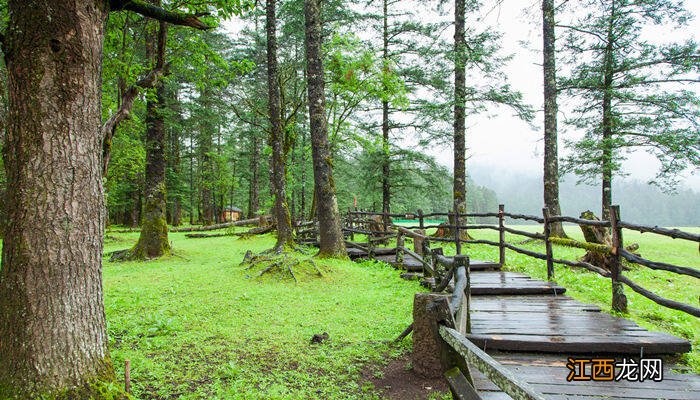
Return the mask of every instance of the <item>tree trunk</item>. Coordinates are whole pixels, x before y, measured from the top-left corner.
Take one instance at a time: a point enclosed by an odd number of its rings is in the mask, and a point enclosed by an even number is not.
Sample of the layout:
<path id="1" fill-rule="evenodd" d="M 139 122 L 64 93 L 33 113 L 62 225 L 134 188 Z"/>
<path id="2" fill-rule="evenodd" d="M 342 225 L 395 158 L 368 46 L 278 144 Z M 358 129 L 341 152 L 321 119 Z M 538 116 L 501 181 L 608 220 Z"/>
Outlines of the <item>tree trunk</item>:
<path id="1" fill-rule="evenodd" d="M 544 193 L 544 202 L 551 215 L 561 215 L 561 210 L 559 200 L 558 134 L 557 123 L 557 114 L 558 110 L 557 101 L 556 78 L 555 35 L 555 25 L 554 0 L 543 0 L 542 4 L 543 20 L 543 64 L 544 86 Z M 566 236 L 561 221 L 550 224 L 550 235 L 565 238 Z"/>
<path id="2" fill-rule="evenodd" d="M 612 188 L 613 128 L 612 99 L 614 66 L 613 51 L 614 32 L 613 34 L 616 9 L 615 8 L 615 1 L 613 0 L 611 6 L 611 16 L 609 21 L 607 41 L 604 53 L 604 85 L 602 119 L 602 192 L 601 213 L 603 220 L 609 220 L 610 216 L 609 209 L 612 204 L 612 196 L 611 192 Z"/>
<path id="3" fill-rule="evenodd" d="M 4 51 L 8 74 L 9 101 L 4 155 L 7 184 L 6 206 L 9 223 L 5 226 L 0 283 L 0 398 L 36 398 L 61 393 L 68 398 L 89 398 L 87 390 L 99 380 L 114 381 L 115 377 L 108 352 L 103 297 L 101 266 L 105 215 L 102 181 L 101 95 L 101 63 L 105 21 L 107 10 L 105 1 L 20 2 L 9 1 L 10 19 L 5 39 Z"/>
<path id="4" fill-rule="evenodd" d="M 200 123 L 200 128 L 198 144 L 200 175 L 200 223 L 204 225 L 210 225 L 215 222 L 214 197 L 212 188 L 213 184 L 213 164 L 211 158 L 211 153 L 213 145 L 213 128 L 208 118 L 204 118 Z M 208 94 L 205 89 L 200 95 L 200 101 L 204 107 L 208 107 Z"/>
<path id="5" fill-rule="evenodd" d="M 170 156 L 168 159 L 170 166 L 170 170 L 174 178 L 175 186 L 180 187 L 180 169 L 181 165 L 180 144 L 180 133 L 178 128 L 172 128 L 169 130 Z M 180 191 L 175 188 L 171 188 L 176 194 L 172 197 L 169 220 L 172 226 L 179 226 L 181 223 L 181 196 Z M 171 93 L 170 98 L 172 102 L 172 110 L 176 117 L 177 121 L 182 121 L 182 112 L 177 91 Z"/>
<path id="6" fill-rule="evenodd" d="M 454 111 L 454 121 L 453 125 L 454 131 L 453 137 L 454 155 L 454 168 L 453 195 L 454 205 L 460 215 L 467 213 L 466 188 L 466 165 L 465 158 L 466 154 L 465 123 L 466 91 L 466 66 L 464 54 L 466 49 L 465 30 L 465 0 L 455 0 L 455 28 L 454 41 L 455 63 L 455 85 L 454 94 L 455 98 Z M 457 225 L 463 225 L 466 221 L 461 216 L 453 222 Z M 466 230 L 462 230 L 461 233 L 462 238 L 466 239 L 470 238 Z"/>
<path id="7" fill-rule="evenodd" d="M 251 143 L 251 157 L 250 164 L 251 178 L 249 184 L 249 195 L 248 218 L 254 218 L 259 209 L 259 175 L 260 153 L 259 141 L 257 135 L 253 135 Z"/>
<path id="8" fill-rule="evenodd" d="M 271 183 L 274 192 L 275 202 L 273 211 L 277 227 L 277 242 L 275 248 L 281 250 L 288 245 L 293 245 L 293 233 L 291 225 L 291 219 L 286 196 L 286 162 L 284 152 L 284 133 L 282 129 L 279 82 L 277 56 L 276 19 L 275 0 L 267 0 L 266 11 L 267 54 L 268 76 L 268 97 L 271 133 L 272 160 Z"/>
<path id="9" fill-rule="evenodd" d="M 319 256 L 326 257 L 346 256 L 345 248 L 332 173 L 332 162 L 329 143 L 325 108 L 324 75 L 322 60 L 322 34 L 320 6 L 320 0 L 306 0 L 304 4 L 308 91 L 310 123 L 317 214 L 319 221 Z"/>
<path id="10" fill-rule="evenodd" d="M 382 103 L 382 182 L 382 212 L 386 214 L 390 213 L 390 199 L 391 195 L 390 178 L 390 139 L 389 135 L 390 131 L 389 122 L 389 104 L 387 100 L 383 100 Z M 389 41 L 388 32 L 388 0 L 383 0 L 383 63 L 384 73 L 388 73 L 389 63 L 388 45 Z M 383 88 L 386 94 L 387 88 L 385 84 Z M 388 217 L 385 217 L 385 222 L 388 222 Z"/>
<path id="11" fill-rule="evenodd" d="M 191 130 L 189 140 L 189 221 L 190 225 L 194 225 L 195 203 L 194 199 L 195 195 L 194 184 L 194 151 L 193 146 L 194 136 Z"/>
<path id="12" fill-rule="evenodd" d="M 163 114 L 160 109 L 165 103 L 164 83 L 160 82 L 156 84 L 156 99 L 147 101 L 146 131 L 146 149 L 145 200 L 140 237 L 137 243 L 127 257 L 131 259 L 141 259 L 156 258 L 169 253 L 171 249 L 168 237 L 168 228 L 166 222 L 166 210 L 167 204 L 165 176 L 165 130 Z M 165 49 L 167 37 L 167 24 L 161 21 L 156 35 L 157 49 L 155 55 L 156 69 L 164 66 Z M 154 0 L 154 5 L 160 5 L 160 0 Z M 152 53 L 152 45 L 147 48 Z"/>

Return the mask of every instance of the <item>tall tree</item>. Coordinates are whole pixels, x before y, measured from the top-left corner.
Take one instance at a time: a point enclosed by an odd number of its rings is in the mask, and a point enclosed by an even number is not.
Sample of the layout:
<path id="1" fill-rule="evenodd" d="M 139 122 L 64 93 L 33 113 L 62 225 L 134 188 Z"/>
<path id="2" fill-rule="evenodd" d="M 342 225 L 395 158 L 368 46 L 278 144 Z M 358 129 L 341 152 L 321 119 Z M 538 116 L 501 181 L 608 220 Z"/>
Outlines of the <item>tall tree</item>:
<path id="1" fill-rule="evenodd" d="M 604 2 L 589 0 L 579 5 L 586 10 L 570 25 L 560 25 L 568 31 L 564 48 L 573 67 L 571 76 L 561 81 L 562 88 L 583 103 L 569 123 L 585 132 L 581 139 L 569 142 L 572 152 L 564 161 L 565 170 L 576 172 L 585 182 L 600 178 L 602 215 L 606 218 L 612 201 L 612 176 L 621 172 L 623 158 L 622 149 L 642 148 L 657 157 L 661 165 L 654 183 L 672 188 L 678 173 L 686 169 L 700 167 L 700 100 L 695 92 L 688 90 L 686 86 L 700 82 L 700 53 L 695 42 L 659 45 L 643 39 L 642 30 L 646 25 L 667 23 L 686 24 L 689 16 L 680 0 L 652 0 L 648 1 L 612 0 Z"/>
<path id="2" fill-rule="evenodd" d="M 277 22 L 275 0 L 267 0 L 266 7 L 267 60 L 268 74 L 268 103 L 270 123 L 270 142 L 272 149 L 272 161 L 271 182 L 275 197 L 274 210 L 274 215 L 277 227 L 277 242 L 274 249 L 281 251 L 286 245 L 293 245 L 293 235 L 290 212 L 287 201 L 286 188 L 286 179 L 285 140 L 281 117 L 280 94 L 277 53 L 276 20 Z"/>
<path id="3" fill-rule="evenodd" d="M 341 230 L 339 214 L 332 171 L 332 162 L 328 137 L 328 131 L 326 118 L 324 74 L 322 54 L 322 30 L 320 0 L 305 0 L 304 6 L 307 70 L 307 83 L 314 174 L 316 210 L 319 223 L 319 256 L 326 257 L 335 257 L 346 256 L 344 238 Z"/>
<path id="4" fill-rule="evenodd" d="M 0 367 L 0 398 L 34 398 L 61 394 L 68 398 L 98 398 L 112 394 L 100 394 L 100 382 L 113 382 L 115 378 L 107 347 L 101 271 L 104 225 L 102 173 L 101 100 L 101 67 L 105 20 L 109 11 L 127 9 L 171 22 L 202 28 L 208 27 L 193 15 L 169 12 L 140 2 L 91 0 L 85 1 L 68 0 L 60 2 L 30 1 L 9 1 L 9 28 L 0 36 L 8 70 L 8 117 L 6 123 L 5 167 L 8 184 L 6 208 L 11 224 L 5 225 L 0 283 Z"/>
<path id="5" fill-rule="evenodd" d="M 543 173 L 544 187 L 544 203 L 551 215 L 561 215 L 561 210 L 559 202 L 559 178 L 558 145 L 557 116 L 558 111 L 557 102 L 556 73 L 555 34 L 555 15 L 554 0 L 542 0 L 543 58 L 544 96 L 544 169 Z M 566 237 L 562 222 L 551 223 L 551 234 L 560 237 Z"/>
<path id="6" fill-rule="evenodd" d="M 155 86 L 155 96 L 149 98 L 147 102 L 146 131 L 146 167 L 145 174 L 144 207 L 139 240 L 125 257 L 132 259 L 139 259 L 156 258 L 169 253 L 171 249 L 168 237 L 168 230 L 166 216 L 167 200 L 165 174 L 166 170 L 165 149 L 165 122 L 162 108 L 165 104 L 165 86 L 161 80 Z M 151 42 L 147 46 L 147 53 L 157 70 L 165 67 L 165 51 L 167 40 L 167 26 L 165 22 L 160 21 Z M 160 0 L 153 0 L 154 6 L 160 6 Z M 155 43 L 157 48 L 152 48 Z"/>
<path id="7" fill-rule="evenodd" d="M 391 189 L 390 174 L 391 176 L 390 141 L 389 100 L 385 96 L 382 100 L 382 152 L 384 156 L 382 162 L 382 212 L 386 214 L 390 213 Z M 389 55 L 389 29 L 388 0 L 383 0 L 383 5 L 382 50 L 383 71 L 388 72 L 390 60 Z M 387 93 L 388 89 L 384 83 L 383 91 Z M 388 216 L 385 216 L 385 222 L 388 222 Z"/>
<path id="8" fill-rule="evenodd" d="M 465 23 L 465 13 L 466 11 L 465 0 L 455 0 L 455 22 L 454 45 L 454 105 L 453 142 L 454 154 L 453 169 L 454 173 L 453 194 L 454 207 L 461 214 L 466 213 L 467 208 L 466 195 L 466 163 L 465 159 L 466 155 L 465 131 L 466 83 L 466 65 L 465 56 L 466 52 Z M 461 225 L 461 221 L 457 218 L 454 225 Z"/>

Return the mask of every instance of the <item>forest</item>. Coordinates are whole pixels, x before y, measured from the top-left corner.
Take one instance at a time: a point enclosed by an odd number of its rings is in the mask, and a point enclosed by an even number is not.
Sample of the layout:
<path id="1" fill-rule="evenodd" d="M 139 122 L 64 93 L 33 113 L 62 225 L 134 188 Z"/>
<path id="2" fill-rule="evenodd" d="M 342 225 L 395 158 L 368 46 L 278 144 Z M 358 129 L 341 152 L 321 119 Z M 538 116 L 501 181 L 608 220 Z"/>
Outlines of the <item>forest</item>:
<path id="1" fill-rule="evenodd" d="M 476 244 L 497 240 L 465 225 L 500 221 L 500 267 L 553 281 L 552 247 L 602 273 L 612 294 L 593 294 L 585 285 L 603 285 L 594 278 L 557 266 L 556 275 L 577 300 L 593 302 L 646 327 L 682 337 L 694 346 L 680 362 L 696 374 L 700 369 L 698 318 L 677 311 L 698 306 L 697 284 L 686 277 L 659 279 L 620 265 L 621 232 L 646 224 L 641 230 L 697 242 L 700 219 L 700 195 L 683 187 L 683 177 L 700 172 L 700 64 L 695 17 L 681 0 L 542 0 L 526 4 L 510 0 L 205 0 L 0 1 L 0 92 L 2 265 L 0 269 L 0 399 L 253 398 L 381 398 L 382 358 L 404 360 L 411 346 L 389 344 L 405 327 L 416 286 L 398 279 L 373 260 L 376 244 L 402 252 L 401 221 L 433 214 L 439 226 L 410 237 L 413 244 L 424 234 L 443 239 L 454 270 L 447 276 L 454 286 L 463 243 L 470 257 L 497 258 Z M 538 177 L 527 177 L 505 164 L 506 174 L 470 169 L 468 137 L 483 119 L 508 116 L 532 127 L 543 141 Z M 538 34 L 536 51 L 527 50 L 540 71 L 541 99 L 531 105 L 519 88 L 524 85 L 506 72 L 514 51 L 501 43 L 507 27 L 483 22 L 504 7 L 518 7 Z M 651 254 L 663 259 L 651 267 L 697 277 L 698 247 L 650 241 L 633 232 L 624 244 L 636 243 L 625 263 Z M 505 235 L 503 207 L 505 203 L 510 220 L 544 221 L 544 227 L 525 227 L 527 253 L 546 249 L 546 258 L 505 262 Z M 671 312 L 639 295 L 629 304 L 641 305 L 635 312 L 616 305 L 624 280 L 621 270 L 672 299 Z M 648 153 L 659 162 L 650 182 L 638 182 L 625 161 L 635 152 Z M 577 216 L 588 209 L 599 228 L 595 243 Z M 331 335 L 330 345 L 306 350 L 307 341 L 327 329 Z M 442 398 L 450 393 L 443 384 L 414 398 Z M 328 309 L 335 296 L 324 288 L 356 301 Z M 349 262 L 359 248 L 369 260 Z M 435 152 L 450 152 L 447 166 Z M 675 31 L 674 40 L 664 40 L 663 31 Z M 364 212 L 375 220 L 353 221 Z M 608 251 L 601 262 L 590 254 Z"/>

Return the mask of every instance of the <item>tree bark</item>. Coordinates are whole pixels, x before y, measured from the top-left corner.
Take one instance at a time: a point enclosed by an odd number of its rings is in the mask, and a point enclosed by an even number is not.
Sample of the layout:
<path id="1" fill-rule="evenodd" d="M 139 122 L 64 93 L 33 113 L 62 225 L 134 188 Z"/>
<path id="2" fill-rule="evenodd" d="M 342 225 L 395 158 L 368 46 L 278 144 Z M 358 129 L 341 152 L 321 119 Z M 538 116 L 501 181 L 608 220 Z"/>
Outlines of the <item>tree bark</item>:
<path id="1" fill-rule="evenodd" d="M 557 102 L 556 75 L 555 28 L 554 0 L 542 0 L 543 22 L 543 64 L 544 86 L 544 187 L 544 202 L 551 215 L 561 215 L 561 211 L 559 199 L 558 135 L 557 120 L 558 107 Z M 565 238 L 566 236 L 561 221 L 550 224 L 550 235 Z"/>
<path id="2" fill-rule="evenodd" d="M 281 251 L 285 246 L 293 245 L 293 233 L 286 193 L 286 162 L 284 150 L 284 133 L 282 127 L 277 54 L 276 21 L 276 13 L 275 0 L 267 0 L 266 7 L 267 60 L 268 72 L 268 102 L 271 132 L 272 161 L 271 182 L 275 197 L 274 212 L 277 228 L 277 242 L 275 248 Z"/>
<path id="3" fill-rule="evenodd" d="M 305 18 L 305 28 L 309 109 L 311 134 L 316 204 L 319 223 L 319 256 L 326 257 L 345 257 L 346 253 L 343 235 L 341 229 L 340 219 L 332 173 L 332 161 L 329 143 L 325 108 L 324 75 L 322 59 L 322 32 L 320 6 L 320 0 L 306 0 L 304 4 Z"/>
<path id="4" fill-rule="evenodd" d="M 165 175 L 166 164 L 165 157 L 165 133 L 164 116 L 160 109 L 165 104 L 165 89 L 163 83 L 156 83 L 156 94 L 155 99 L 147 101 L 146 131 L 146 162 L 145 185 L 145 200 L 139 240 L 126 258 L 133 259 L 147 259 L 160 257 L 169 253 L 171 249 L 168 237 L 168 229 L 166 221 L 166 211 L 167 203 Z M 158 44 L 154 55 L 156 68 L 162 68 L 164 64 L 166 42 L 167 38 L 167 25 L 161 21 L 154 41 Z M 154 0 L 154 5 L 160 5 L 160 0 Z M 153 52 L 152 45 L 147 48 L 149 53 Z"/>
<path id="5" fill-rule="evenodd" d="M 105 19 L 108 11 L 104 1 L 23 2 L 9 1 L 10 20 L 4 41 L 4 51 L 8 74 L 9 101 L 4 155 L 7 184 L 6 207 L 10 223 L 5 225 L 0 278 L 0 398 L 35 398 L 62 392 L 69 398 L 86 398 L 84 390 L 97 380 L 114 381 L 115 377 L 108 352 L 103 299 L 101 268 L 105 214 L 102 181 L 101 94 L 101 64 Z"/>

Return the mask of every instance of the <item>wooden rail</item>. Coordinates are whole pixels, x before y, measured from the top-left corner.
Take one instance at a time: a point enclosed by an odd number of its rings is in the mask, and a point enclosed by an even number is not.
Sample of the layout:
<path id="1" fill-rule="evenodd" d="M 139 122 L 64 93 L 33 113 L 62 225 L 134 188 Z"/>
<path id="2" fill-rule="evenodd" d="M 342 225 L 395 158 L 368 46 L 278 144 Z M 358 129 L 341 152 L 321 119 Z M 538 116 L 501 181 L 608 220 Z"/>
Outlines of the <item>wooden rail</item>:
<path id="1" fill-rule="evenodd" d="M 627 311 L 627 302 L 624 293 L 624 286 L 628 287 L 639 294 L 665 307 L 683 311 L 700 318 L 700 308 L 661 297 L 633 282 L 622 274 L 622 260 L 656 270 L 661 270 L 700 279 L 700 269 L 649 260 L 628 251 L 624 248 L 622 229 L 628 229 L 646 233 L 652 233 L 677 239 L 700 242 L 700 235 L 673 229 L 645 226 L 621 221 L 619 206 L 612 206 L 610 210 L 610 220 L 602 221 L 564 216 L 550 215 L 544 208 L 542 217 L 531 215 L 505 212 L 505 207 L 501 204 L 497 213 L 471 213 L 461 214 L 457 211 L 424 213 L 421 209 L 414 213 L 400 213 L 386 214 L 378 212 L 348 210 L 348 225 L 344 230 L 351 234 L 360 233 L 368 236 L 368 248 L 373 247 L 373 243 L 384 241 L 393 234 L 397 237 L 396 260 L 400 265 L 406 254 L 422 263 L 427 274 L 435 275 L 435 266 L 426 257 L 425 252 L 412 251 L 404 246 L 403 237 L 409 237 L 426 241 L 454 243 L 458 254 L 461 254 L 461 244 L 480 244 L 499 248 L 499 264 L 504 265 L 506 261 L 506 250 L 517 252 L 546 262 L 548 280 L 552 281 L 555 277 L 554 264 L 583 268 L 612 280 L 612 308 L 617 311 Z M 551 235 L 551 223 L 564 222 L 585 226 L 609 228 L 612 236 L 612 246 L 559 238 Z M 610 258 L 609 270 L 588 263 L 555 258 L 553 245 L 558 245 L 579 248 L 601 254 Z M 523 236 L 535 240 L 543 240 L 545 245 L 545 254 L 529 250 L 506 241 L 505 233 Z M 466 230 L 488 229 L 499 232 L 499 241 L 477 239 L 464 239 L 460 233 Z M 543 225 L 542 233 L 529 232 L 506 226 L 506 219 L 526 220 Z M 436 237 L 416 233 L 412 229 L 430 229 L 443 228 L 451 231 L 454 237 Z M 498 218 L 498 225 L 482 224 L 463 224 L 461 218 L 494 217 Z M 368 229 L 368 216 L 381 216 L 384 222 L 383 231 Z M 385 222 L 392 217 L 418 221 L 418 225 L 408 226 L 400 226 Z M 447 217 L 449 223 L 437 225 L 426 225 L 426 218 Z"/>

